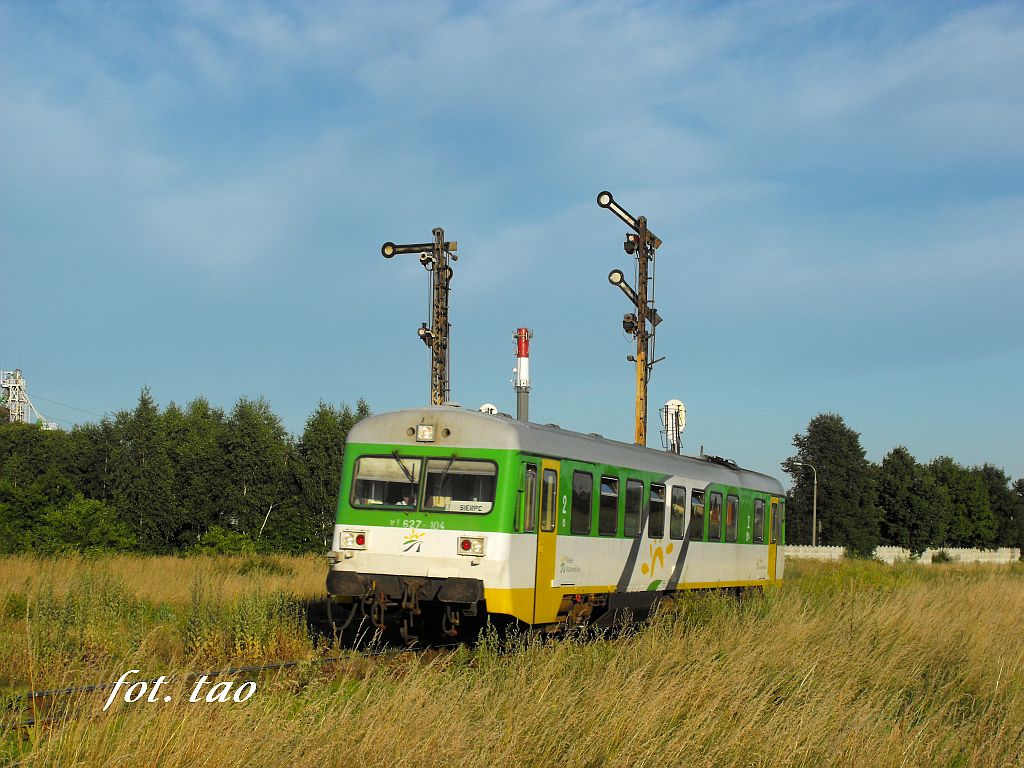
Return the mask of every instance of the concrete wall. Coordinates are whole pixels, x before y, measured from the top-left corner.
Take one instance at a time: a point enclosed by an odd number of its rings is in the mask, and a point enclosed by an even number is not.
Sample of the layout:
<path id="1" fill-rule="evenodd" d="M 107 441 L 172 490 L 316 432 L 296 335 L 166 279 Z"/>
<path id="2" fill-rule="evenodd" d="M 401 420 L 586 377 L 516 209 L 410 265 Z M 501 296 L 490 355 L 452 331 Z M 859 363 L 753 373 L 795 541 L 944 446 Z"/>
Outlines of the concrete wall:
<path id="1" fill-rule="evenodd" d="M 1018 548 L 1002 548 L 994 550 L 965 549 L 961 548 L 946 548 L 943 550 L 931 549 L 925 551 L 918 562 L 930 564 L 934 553 L 944 551 L 956 562 L 970 563 L 1007 563 L 1019 561 L 1021 554 Z M 785 558 L 825 560 L 841 560 L 844 556 L 844 548 L 836 546 L 818 546 L 790 545 L 785 546 Z M 907 561 L 911 559 L 909 550 L 896 547 L 877 547 L 874 553 L 874 557 L 890 564 L 899 560 Z"/>

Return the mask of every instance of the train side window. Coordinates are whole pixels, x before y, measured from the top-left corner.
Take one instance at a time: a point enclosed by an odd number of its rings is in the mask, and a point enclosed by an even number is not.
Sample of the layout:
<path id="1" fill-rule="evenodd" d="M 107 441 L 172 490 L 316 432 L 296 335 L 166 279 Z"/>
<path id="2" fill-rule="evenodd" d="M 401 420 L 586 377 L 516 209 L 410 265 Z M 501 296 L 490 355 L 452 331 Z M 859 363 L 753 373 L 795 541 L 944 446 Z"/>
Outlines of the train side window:
<path id="1" fill-rule="evenodd" d="M 708 541 L 721 541 L 721 535 L 722 494 L 717 492 L 710 493 L 710 500 L 708 512 L 709 517 L 708 532 Z"/>
<path id="2" fill-rule="evenodd" d="M 619 482 L 618 478 L 602 476 L 600 482 L 600 493 L 598 527 L 599 536 L 616 536 L 618 516 Z"/>
<path id="3" fill-rule="evenodd" d="M 573 485 L 570 528 L 572 534 L 589 535 L 591 530 L 593 483 L 593 477 L 591 473 L 576 471 L 573 476 Z"/>
<path id="4" fill-rule="evenodd" d="M 524 464 L 524 486 L 522 520 L 522 531 L 530 533 L 534 532 L 536 527 L 537 493 L 537 485 L 538 473 L 536 464 Z"/>
<path id="5" fill-rule="evenodd" d="M 729 494 L 726 500 L 726 542 L 736 542 L 738 535 L 739 499 L 737 495 Z"/>
<path id="6" fill-rule="evenodd" d="M 624 533 L 625 537 L 635 537 L 639 535 L 643 495 L 643 481 L 629 479 L 626 483 Z"/>
<path id="7" fill-rule="evenodd" d="M 780 522 L 779 506 L 777 502 L 772 502 L 770 506 L 771 516 L 771 533 L 770 544 L 777 544 L 781 527 Z"/>
<path id="8" fill-rule="evenodd" d="M 760 544 L 764 542 L 764 524 L 765 502 L 761 499 L 754 499 L 754 506 L 753 533 L 753 542 Z"/>
<path id="9" fill-rule="evenodd" d="M 691 541 L 703 541 L 705 538 L 704 532 L 705 522 L 705 513 L 704 492 L 701 490 L 693 489 L 691 493 L 691 514 L 689 528 L 689 537 Z"/>
<path id="10" fill-rule="evenodd" d="M 665 509 L 665 485 L 657 484 L 652 483 L 650 487 L 648 538 L 660 539 L 664 537 Z"/>
<path id="11" fill-rule="evenodd" d="M 543 479 L 541 513 L 541 531 L 548 532 L 555 530 L 557 512 L 557 472 L 553 469 L 545 469 L 543 473 Z"/>
<path id="12" fill-rule="evenodd" d="M 671 490 L 670 533 L 670 539 L 683 539 L 685 531 L 685 514 L 686 488 L 681 486 L 673 486 Z"/>

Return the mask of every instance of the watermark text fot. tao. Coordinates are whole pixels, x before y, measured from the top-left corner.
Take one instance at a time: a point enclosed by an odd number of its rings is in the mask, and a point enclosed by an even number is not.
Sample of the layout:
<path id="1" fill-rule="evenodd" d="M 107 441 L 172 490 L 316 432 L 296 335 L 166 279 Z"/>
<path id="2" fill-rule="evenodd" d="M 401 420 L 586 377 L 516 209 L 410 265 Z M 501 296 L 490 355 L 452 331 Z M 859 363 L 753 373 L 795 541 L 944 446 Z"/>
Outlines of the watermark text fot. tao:
<path id="1" fill-rule="evenodd" d="M 121 675 L 103 706 L 103 711 L 107 711 L 113 702 L 120 697 L 126 703 L 149 703 L 170 702 L 175 698 L 162 687 L 168 682 L 168 676 L 162 675 L 153 680 L 138 680 L 130 682 L 131 676 L 139 674 L 140 670 L 132 669 Z M 188 699 L 188 703 L 244 703 L 256 693 L 257 685 L 255 681 L 247 681 L 240 684 L 225 680 L 211 685 L 208 675 L 200 675 L 192 687 Z"/>

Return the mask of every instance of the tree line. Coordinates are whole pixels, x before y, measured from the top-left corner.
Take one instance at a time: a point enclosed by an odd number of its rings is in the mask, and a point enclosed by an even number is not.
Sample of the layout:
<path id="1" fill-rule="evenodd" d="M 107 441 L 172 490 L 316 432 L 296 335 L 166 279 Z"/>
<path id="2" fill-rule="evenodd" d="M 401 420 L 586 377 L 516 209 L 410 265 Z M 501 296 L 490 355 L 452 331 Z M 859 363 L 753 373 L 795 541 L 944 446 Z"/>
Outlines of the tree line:
<path id="1" fill-rule="evenodd" d="M 59 551 L 63 549 L 131 551 L 158 554 L 203 551 L 223 552 L 270 551 L 297 553 L 323 550 L 333 530 L 344 445 L 350 428 L 371 411 L 361 398 L 354 407 L 321 403 L 308 418 L 301 436 L 291 437 L 265 400 L 240 398 L 228 413 L 200 397 L 181 407 L 173 403 L 161 410 L 146 387 L 142 389 L 136 407 L 66 431 L 49 431 L 27 424 L 0 424 L 0 553 Z"/>
<path id="2" fill-rule="evenodd" d="M 352 426 L 371 412 L 361 398 L 354 407 L 320 403 L 307 420 L 301 436 L 291 437 L 265 400 L 240 398 L 228 413 L 200 397 L 181 407 L 173 403 L 161 410 L 145 387 L 134 408 L 66 431 L 45 431 L 33 425 L 0 424 L 0 553 L 60 551 L 64 549 L 132 551 L 149 553 L 273 551 L 297 553 L 323 551 L 333 531 L 345 439 Z M 945 456 L 921 464 L 902 445 L 891 450 L 878 465 L 867 460 L 858 434 L 832 413 L 817 415 L 793 441 L 796 452 L 781 465 L 795 482 L 787 498 L 787 542 L 805 545 L 811 541 L 813 480 L 812 464 L 818 476 L 817 520 L 820 544 L 845 546 L 854 553 L 869 555 L 879 545 L 900 546 L 917 555 L 928 548 L 1024 546 L 1024 479 L 1013 480 L 1001 469 L 990 464 L 966 467 Z"/>
<path id="3" fill-rule="evenodd" d="M 787 542 L 798 544 L 811 544 L 814 471 L 805 465 L 813 465 L 818 477 L 817 514 L 818 544 L 843 546 L 853 553 L 868 556 L 880 545 L 904 547 L 916 557 L 929 548 L 960 547 L 975 548 L 1020 547 L 1024 552 L 1024 478 L 1013 480 L 1004 470 L 988 463 L 966 467 L 946 455 L 922 464 L 903 446 L 894 447 L 878 465 L 867 459 L 858 434 L 837 414 L 818 414 L 809 423 L 806 432 L 793 437 L 796 454 L 783 461 L 783 468 L 795 481 L 787 499 Z"/>

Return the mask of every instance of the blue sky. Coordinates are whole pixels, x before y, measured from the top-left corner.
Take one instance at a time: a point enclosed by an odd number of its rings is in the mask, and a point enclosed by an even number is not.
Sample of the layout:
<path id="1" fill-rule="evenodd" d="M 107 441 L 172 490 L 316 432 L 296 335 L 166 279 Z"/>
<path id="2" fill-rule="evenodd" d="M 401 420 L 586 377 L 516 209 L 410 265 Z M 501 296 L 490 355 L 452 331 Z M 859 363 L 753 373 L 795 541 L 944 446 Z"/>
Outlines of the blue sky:
<path id="1" fill-rule="evenodd" d="M 620 323 L 627 302 L 605 279 L 612 267 L 633 271 L 620 245 L 625 228 L 593 200 L 605 188 L 664 239 L 657 260 L 658 364 L 651 383 L 652 407 L 678 396 L 689 409 L 684 451 L 706 450 L 777 475 L 794 437 L 820 411 L 841 413 L 875 461 L 901 443 L 922 461 L 947 454 L 966 464 L 991 462 L 1024 476 L 1024 3 L 652 3 L 0 2 L 0 308 L 3 314 L 0 368 L 22 367 L 40 410 L 66 425 L 132 405 L 145 384 L 162 405 L 202 395 L 228 409 L 240 395 L 265 396 L 295 434 L 318 401 L 351 402 L 364 396 L 378 412 L 427 402 L 429 354 L 414 332 L 427 315 L 426 276 L 414 258 L 383 260 L 381 242 L 424 242 L 437 225 L 460 244 L 453 287 L 453 399 L 469 407 L 490 401 L 514 411 L 512 331 L 522 324 L 534 329 L 531 414 L 536 420 L 631 441 L 633 376 Z"/>

